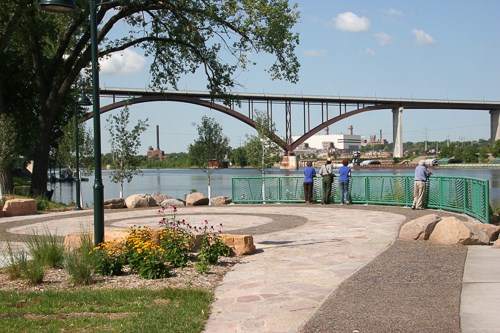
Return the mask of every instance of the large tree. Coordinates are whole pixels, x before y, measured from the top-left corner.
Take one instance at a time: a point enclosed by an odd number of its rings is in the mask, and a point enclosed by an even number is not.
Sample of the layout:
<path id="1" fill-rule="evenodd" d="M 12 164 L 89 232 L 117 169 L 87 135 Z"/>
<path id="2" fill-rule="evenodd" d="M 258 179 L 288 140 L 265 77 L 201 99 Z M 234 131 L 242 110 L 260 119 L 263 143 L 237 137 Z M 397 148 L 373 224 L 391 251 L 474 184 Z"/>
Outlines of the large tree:
<path id="1" fill-rule="evenodd" d="M 164 1 L 121 0 L 106 2 L 97 9 L 99 57 L 104 57 L 118 51 L 135 47 L 142 48 L 146 56 L 151 56 L 151 87 L 155 89 L 177 88 L 177 82 L 183 76 L 202 70 L 207 79 L 207 89 L 215 95 L 228 95 L 237 83 L 234 78 L 235 71 L 252 63 L 247 56 L 260 51 L 275 56 L 268 70 L 272 79 L 285 79 L 292 82 L 297 82 L 299 64 L 294 53 L 298 42 L 298 35 L 290 31 L 298 20 L 297 5 L 290 7 L 288 0 L 227 0 L 223 1 L 205 0 L 174 0 Z M 33 0 L 3 0 L 0 20 L 0 52 L 3 60 L 5 54 L 15 52 L 1 63 L 0 73 L 18 60 L 29 65 L 25 78 L 33 84 L 33 100 L 37 101 L 36 105 L 17 109 L 34 123 L 32 153 L 34 164 L 31 190 L 33 194 L 45 194 L 50 145 L 57 125 L 65 122 L 62 118 L 66 117 L 75 83 L 91 60 L 89 14 L 86 0 L 76 0 L 81 10 L 71 15 L 64 15 L 42 12 Z M 0 85 L 0 113 L 8 106 L 1 88 L 6 86 L 7 78 L 2 75 Z M 115 29 L 122 24 L 128 25 L 128 29 Z"/>

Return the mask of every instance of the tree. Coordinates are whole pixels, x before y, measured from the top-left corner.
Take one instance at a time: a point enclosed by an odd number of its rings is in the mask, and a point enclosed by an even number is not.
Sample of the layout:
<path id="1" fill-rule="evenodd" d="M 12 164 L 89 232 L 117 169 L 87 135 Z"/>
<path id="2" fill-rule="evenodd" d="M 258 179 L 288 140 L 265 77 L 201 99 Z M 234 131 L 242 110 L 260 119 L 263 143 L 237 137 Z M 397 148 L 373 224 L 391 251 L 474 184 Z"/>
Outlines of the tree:
<path id="1" fill-rule="evenodd" d="M 272 135 L 275 131 L 275 124 L 271 121 L 269 117 L 262 112 L 256 111 L 256 116 L 255 121 L 256 125 L 257 135 L 247 136 L 248 140 L 246 147 L 247 156 L 249 164 L 254 166 L 261 174 L 264 178 L 267 169 L 273 166 L 275 162 L 279 161 L 279 154 L 281 150 L 279 146 L 271 140 Z M 262 177 L 262 198 L 264 202 L 266 197 L 265 192 L 265 179 Z"/>
<path id="2" fill-rule="evenodd" d="M 107 126 L 110 132 L 111 153 L 114 158 L 111 165 L 113 170 L 110 175 L 110 180 L 115 183 L 120 183 L 121 189 L 119 198 L 123 198 L 123 185 L 125 181 L 130 182 L 134 176 L 141 172 L 138 167 L 138 159 L 135 158 L 141 144 L 140 139 L 140 135 L 148 128 L 147 119 L 145 121 L 139 120 L 132 130 L 128 130 L 129 120 L 129 111 L 128 107 L 124 107 L 118 115 L 112 115 L 107 118 Z"/>
<path id="3" fill-rule="evenodd" d="M 256 110 L 256 119 L 255 119 L 257 135 L 253 135 L 247 136 L 246 152 L 247 154 L 248 163 L 253 166 L 264 176 L 267 170 L 273 166 L 278 161 L 281 150 L 279 146 L 271 140 L 272 134 L 276 131 L 275 124 L 271 122 L 270 118 L 262 112 Z"/>
<path id="4" fill-rule="evenodd" d="M 248 160 L 246 155 L 246 151 L 245 147 L 240 147 L 233 149 L 231 153 L 231 161 L 233 165 L 237 165 L 241 167 L 248 165 Z"/>
<path id="5" fill-rule="evenodd" d="M 298 35 L 290 31 L 299 18 L 296 4 L 291 8 L 286 0 L 227 1 L 185 0 L 155 1 L 120 0 L 107 2 L 97 7 L 96 19 L 99 27 L 97 39 L 100 58 L 131 48 L 141 48 L 146 56 L 151 56 L 151 89 L 176 89 L 180 77 L 198 72 L 204 73 L 207 79 L 207 89 L 215 96 L 227 96 L 238 83 L 234 80 L 236 72 L 254 63 L 248 56 L 254 53 L 266 53 L 274 56 L 268 71 L 272 79 L 283 79 L 297 83 L 299 63 L 294 53 L 298 43 Z M 23 63 L 23 78 L 33 87 L 30 107 L 18 108 L 27 120 L 34 120 L 33 141 L 31 155 L 35 161 L 31 186 L 32 194 L 45 194 L 50 146 L 55 137 L 46 133 L 57 133 L 56 128 L 67 116 L 74 84 L 88 66 L 91 60 L 89 10 L 84 1 L 78 1 L 83 9 L 71 15 L 63 15 L 43 12 L 34 4 L 35 0 L 3 0 L 0 18 L 0 73 L 6 72 L 17 63 Z M 0 89 L 0 113 L 13 102 L 4 98 L 6 94 Z M 1 75 L 1 88 L 7 87 L 8 76 Z"/>
<path id="6" fill-rule="evenodd" d="M 492 150 L 492 154 L 494 158 L 500 157 L 500 140 L 496 140 L 493 144 Z"/>
<path id="7" fill-rule="evenodd" d="M 17 132 L 14 121 L 11 117 L 0 113 L 0 185 L 0 201 L 2 198 L 4 193 L 13 193 L 14 184 L 12 180 L 12 170 L 15 163 L 17 155 L 16 154 L 17 148 L 16 146 L 19 141 Z"/>
<path id="8" fill-rule="evenodd" d="M 188 147 L 188 152 L 191 163 L 199 168 L 207 175 L 208 181 L 208 197 L 210 202 L 211 196 L 211 176 L 216 169 L 211 163 L 220 163 L 228 154 L 230 150 L 229 145 L 229 139 L 223 135 L 221 126 L 212 118 L 203 115 L 201 123 L 197 126 L 198 138 L 195 142 Z"/>

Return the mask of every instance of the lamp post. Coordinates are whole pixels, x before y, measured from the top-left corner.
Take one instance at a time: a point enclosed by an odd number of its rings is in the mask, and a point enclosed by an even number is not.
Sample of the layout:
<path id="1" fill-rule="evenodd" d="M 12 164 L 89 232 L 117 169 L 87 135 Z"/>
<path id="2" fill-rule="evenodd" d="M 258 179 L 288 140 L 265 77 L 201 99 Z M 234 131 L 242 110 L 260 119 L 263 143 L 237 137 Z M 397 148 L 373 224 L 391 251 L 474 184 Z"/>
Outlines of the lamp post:
<path id="1" fill-rule="evenodd" d="M 94 144 L 94 171 L 95 173 L 93 191 L 94 207 L 94 246 L 104 241 L 104 188 L 102 180 L 101 149 L 100 111 L 99 88 L 98 50 L 97 28 L 96 15 L 96 7 L 95 0 L 89 0 L 90 23 L 91 41 L 90 45 L 91 49 L 92 83 L 93 126 Z M 77 10 L 78 8 L 74 0 L 39 0 L 39 6 L 44 10 L 59 13 L 68 13 Z"/>
<path id="2" fill-rule="evenodd" d="M 76 186 L 75 210 L 82 210 L 81 203 L 81 192 L 80 190 L 81 182 L 79 164 L 80 157 L 79 154 L 79 137 L 78 114 L 78 106 L 89 106 L 93 104 L 87 96 L 83 94 L 79 95 L 75 104 L 75 152 Z"/>

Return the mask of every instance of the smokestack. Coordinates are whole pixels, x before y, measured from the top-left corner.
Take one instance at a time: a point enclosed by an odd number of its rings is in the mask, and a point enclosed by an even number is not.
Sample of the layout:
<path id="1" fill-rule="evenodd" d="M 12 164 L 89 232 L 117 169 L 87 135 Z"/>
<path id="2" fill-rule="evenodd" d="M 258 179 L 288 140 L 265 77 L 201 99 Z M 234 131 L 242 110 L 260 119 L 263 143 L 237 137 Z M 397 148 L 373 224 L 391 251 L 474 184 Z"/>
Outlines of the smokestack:
<path id="1" fill-rule="evenodd" d="M 382 142 L 382 131 L 380 128 L 380 139 L 379 137 L 381 144 Z"/>
<path id="2" fill-rule="evenodd" d="M 157 146 L 157 150 L 160 150 L 159 143 L 159 125 L 157 125 L 156 128 L 156 132 Z"/>
<path id="3" fill-rule="evenodd" d="M 353 127 L 351 124 L 348 128 L 349 131 L 349 135 L 353 135 Z"/>

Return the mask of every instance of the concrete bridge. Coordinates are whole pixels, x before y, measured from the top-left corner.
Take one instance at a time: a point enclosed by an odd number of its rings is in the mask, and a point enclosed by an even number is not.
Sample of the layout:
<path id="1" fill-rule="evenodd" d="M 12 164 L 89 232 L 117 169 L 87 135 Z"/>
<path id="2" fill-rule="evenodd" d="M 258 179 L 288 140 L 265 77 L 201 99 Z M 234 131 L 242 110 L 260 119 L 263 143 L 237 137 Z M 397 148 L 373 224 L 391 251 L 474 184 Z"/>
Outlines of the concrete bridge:
<path id="1" fill-rule="evenodd" d="M 441 100 L 423 99 L 405 99 L 327 96 L 307 96 L 272 94 L 257 94 L 235 93 L 229 96 L 213 96 L 207 92 L 181 91 L 158 91 L 133 89 L 105 88 L 100 90 L 101 97 L 107 97 L 112 99 L 113 103 L 103 106 L 100 110 L 101 114 L 115 109 L 134 104 L 160 101 L 189 103 L 212 109 L 229 115 L 255 128 L 254 116 L 256 108 L 266 112 L 272 122 L 275 113 L 280 111 L 285 113 L 285 136 L 279 136 L 275 134 L 273 139 L 288 155 L 302 143 L 315 134 L 341 120 L 367 111 L 386 110 L 392 110 L 393 126 L 394 157 L 403 157 L 403 135 L 402 116 L 405 109 L 475 110 L 489 112 L 491 125 L 490 138 L 493 141 L 500 139 L 500 102 L 486 101 Z M 292 116 L 298 119 L 302 124 L 299 138 L 293 141 L 292 136 Z M 311 121 L 311 114 L 318 120 L 315 124 Z M 85 120 L 92 118 L 92 113 L 88 113 Z M 296 126 L 293 131 L 298 131 Z"/>

